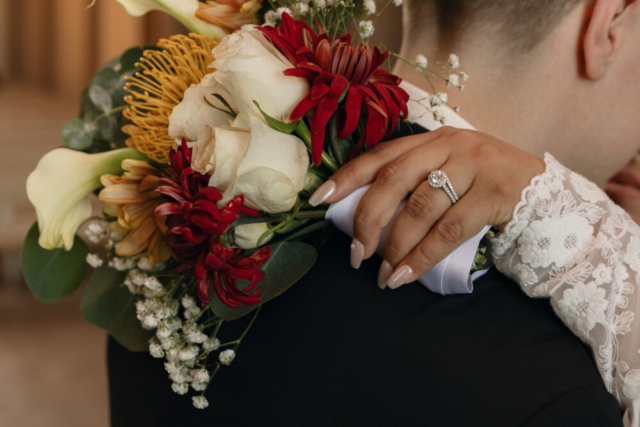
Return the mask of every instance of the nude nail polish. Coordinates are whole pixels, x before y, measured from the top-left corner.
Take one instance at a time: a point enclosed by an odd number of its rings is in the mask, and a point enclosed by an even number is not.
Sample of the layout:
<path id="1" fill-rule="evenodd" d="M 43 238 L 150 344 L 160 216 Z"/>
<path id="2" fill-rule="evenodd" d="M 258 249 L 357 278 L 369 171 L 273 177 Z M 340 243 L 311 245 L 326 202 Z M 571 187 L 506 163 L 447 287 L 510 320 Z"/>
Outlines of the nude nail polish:
<path id="1" fill-rule="evenodd" d="M 351 244 L 351 253 L 350 257 L 351 265 L 354 269 L 359 269 L 362 263 L 364 255 L 365 249 L 362 243 L 356 238 L 354 238 Z"/>
<path id="2" fill-rule="evenodd" d="M 395 289 L 407 283 L 413 274 L 413 270 L 408 265 L 404 265 L 396 270 L 388 279 L 387 284 L 391 289 Z"/>
<path id="3" fill-rule="evenodd" d="M 377 284 L 380 289 L 385 289 L 387 286 L 387 282 L 389 278 L 393 272 L 393 268 L 391 264 L 384 259 L 380 267 Z"/>
<path id="4" fill-rule="evenodd" d="M 309 199 L 309 204 L 314 207 L 321 204 L 333 194 L 335 193 L 337 186 L 335 181 L 329 180 L 320 186 Z"/>

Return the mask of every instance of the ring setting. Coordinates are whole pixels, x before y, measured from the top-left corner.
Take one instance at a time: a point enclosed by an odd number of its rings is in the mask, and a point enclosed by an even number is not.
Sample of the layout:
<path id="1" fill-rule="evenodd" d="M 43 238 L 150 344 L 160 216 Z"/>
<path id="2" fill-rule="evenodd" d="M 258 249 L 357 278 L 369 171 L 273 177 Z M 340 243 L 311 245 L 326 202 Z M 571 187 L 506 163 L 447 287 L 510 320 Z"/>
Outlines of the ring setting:
<path id="1" fill-rule="evenodd" d="M 459 198 L 454 188 L 447 175 L 444 171 L 438 170 L 434 170 L 429 174 L 428 179 L 429 184 L 434 188 L 442 188 L 447 194 L 453 205 L 459 200 Z"/>

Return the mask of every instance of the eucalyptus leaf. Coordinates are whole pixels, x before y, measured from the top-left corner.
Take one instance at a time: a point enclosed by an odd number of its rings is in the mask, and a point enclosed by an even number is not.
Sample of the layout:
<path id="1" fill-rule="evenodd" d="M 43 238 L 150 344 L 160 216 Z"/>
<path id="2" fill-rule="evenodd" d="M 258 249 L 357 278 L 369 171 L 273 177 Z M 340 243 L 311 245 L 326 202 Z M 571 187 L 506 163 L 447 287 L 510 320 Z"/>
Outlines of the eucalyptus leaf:
<path id="1" fill-rule="evenodd" d="M 117 119 L 113 116 L 104 116 L 100 121 L 100 132 L 103 139 L 107 141 L 112 141 L 115 139 L 118 129 L 118 124 Z"/>
<path id="2" fill-rule="evenodd" d="M 135 69 L 135 65 L 139 61 L 143 54 L 143 50 L 139 47 L 134 47 L 129 49 L 123 53 L 119 60 L 123 73 Z"/>
<path id="3" fill-rule="evenodd" d="M 95 106 L 90 99 L 88 91 L 88 86 L 83 91 L 80 96 L 80 111 L 79 116 L 84 117 L 88 112 L 93 111 L 97 111 Z"/>
<path id="4" fill-rule="evenodd" d="M 238 308 L 231 308 L 224 304 L 214 293 L 210 302 L 213 312 L 218 316 L 227 321 L 234 320 L 244 316 L 256 309 L 263 304 L 283 293 L 304 276 L 314 264 L 317 258 L 317 253 L 314 247 L 305 243 L 293 242 L 283 242 L 272 246 L 272 251 L 269 260 L 264 264 L 262 269 L 265 273 L 265 277 L 259 285 L 262 289 L 262 303 L 254 305 L 244 305 Z M 249 283 L 245 281 L 239 281 L 238 285 L 243 290 Z"/>
<path id="5" fill-rule="evenodd" d="M 123 284 L 127 273 L 118 271 L 107 266 L 103 266 L 96 270 L 91 277 L 82 298 L 80 306 L 82 314 L 87 321 L 99 327 L 107 332 L 122 345 L 132 352 L 148 351 L 148 340 L 153 335 L 151 331 L 144 330 L 136 316 L 135 302 L 136 298 Z"/>
<path id="6" fill-rule="evenodd" d="M 108 91 L 104 88 L 96 84 L 94 84 L 89 87 L 89 96 L 94 105 L 106 114 L 108 114 L 113 107 L 111 96 Z"/>
<path id="7" fill-rule="evenodd" d="M 91 81 L 90 86 L 97 85 L 101 87 L 110 93 L 116 88 L 121 85 L 123 85 L 123 79 L 121 74 L 113 69 L 113 67 L 106 66 L 101 68 Z M 116 59 L 116 64 L 118 64 Z"/>
<path id="8" fill-rule="evenodd" d="M 66 145 L 70 148 L 76 150 L 87 150 L 93 143 L 92 128 L 86 125 L 84 121 L 80 119 L 72 119 L 63 126 L 62 133 L 62 137 Z"/>
<path id="9" fill-rule="evenodd" d="M 86 256 L 89 252 L 89 247 L 76 235 L 71 251 L 67 251 L 63 248 L 51 250 L 44 249 L 38 244 L 39 232 L 37 222 L 31 228 L 24 242 L 20 260 L 25 279 L 30 290 L 38 299 L 44 302 L 53 302 L 66 297 L 74 292 L 81 284 L 89 272 L 89 266 L 86 261 Z"/>

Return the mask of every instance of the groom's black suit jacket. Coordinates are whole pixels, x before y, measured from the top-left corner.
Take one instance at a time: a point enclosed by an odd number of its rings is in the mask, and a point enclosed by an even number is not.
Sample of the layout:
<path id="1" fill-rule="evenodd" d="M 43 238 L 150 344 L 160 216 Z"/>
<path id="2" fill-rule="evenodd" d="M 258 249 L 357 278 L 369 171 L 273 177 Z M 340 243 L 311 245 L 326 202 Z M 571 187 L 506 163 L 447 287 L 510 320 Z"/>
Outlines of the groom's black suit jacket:
<path id="1" fill-rule="evenodd" d="M 547 300 L 529 299 L 516 284 L 493 269 L 475 283 L 474 294 L 442 297 L 415 283 L 393 290 L 381 290 L 375 285 L 380 258 L 366 261 L 359 271 L 349 267 L 349 239 L 338 231 L 320 251 L 318 262 L 301 281 L 281 296 L 265 305 L 230 367 L 220 369 L 206 395 L 211 405 L 205 411 L 192 408 L 190 397 L 174 395 L 161 361 L 141 353 L 130 353 L 110 339 L 109 347 L 109 370 L 112 426 L 143 426 L 418 426 L 598 426 L 621 426 L 621 413 L 615 398 L 606 391 L 589 351 L 555 316 Z M 230 338 L 242 333 L 248 318 L 229 323 Z"/>

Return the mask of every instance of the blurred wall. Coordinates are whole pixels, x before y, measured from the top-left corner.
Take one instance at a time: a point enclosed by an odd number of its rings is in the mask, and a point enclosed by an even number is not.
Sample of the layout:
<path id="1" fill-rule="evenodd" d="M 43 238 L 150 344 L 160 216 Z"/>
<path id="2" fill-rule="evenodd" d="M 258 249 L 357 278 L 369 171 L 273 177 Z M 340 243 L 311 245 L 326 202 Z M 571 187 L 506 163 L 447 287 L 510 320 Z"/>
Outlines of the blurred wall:
<path id="1" fill-rule="evenodd" d="M 0 73 L 9 81 L 22 85 L 35 86 L 65 94 L 78 94 L 89 81 L 99 65 L 118 55 L 131 46 L 154 43 L 160 38 L 184 31 L 181 25 L 170 17 L 160 13 L 151 13 L 143 17 L 133 17 L 127 14 L 123 7 L 114 0 L 98 0 L 93 8 L 86 9 L 91 0 L 0 0 L 0 32 L 4 33 L 0 40 Z"/>

